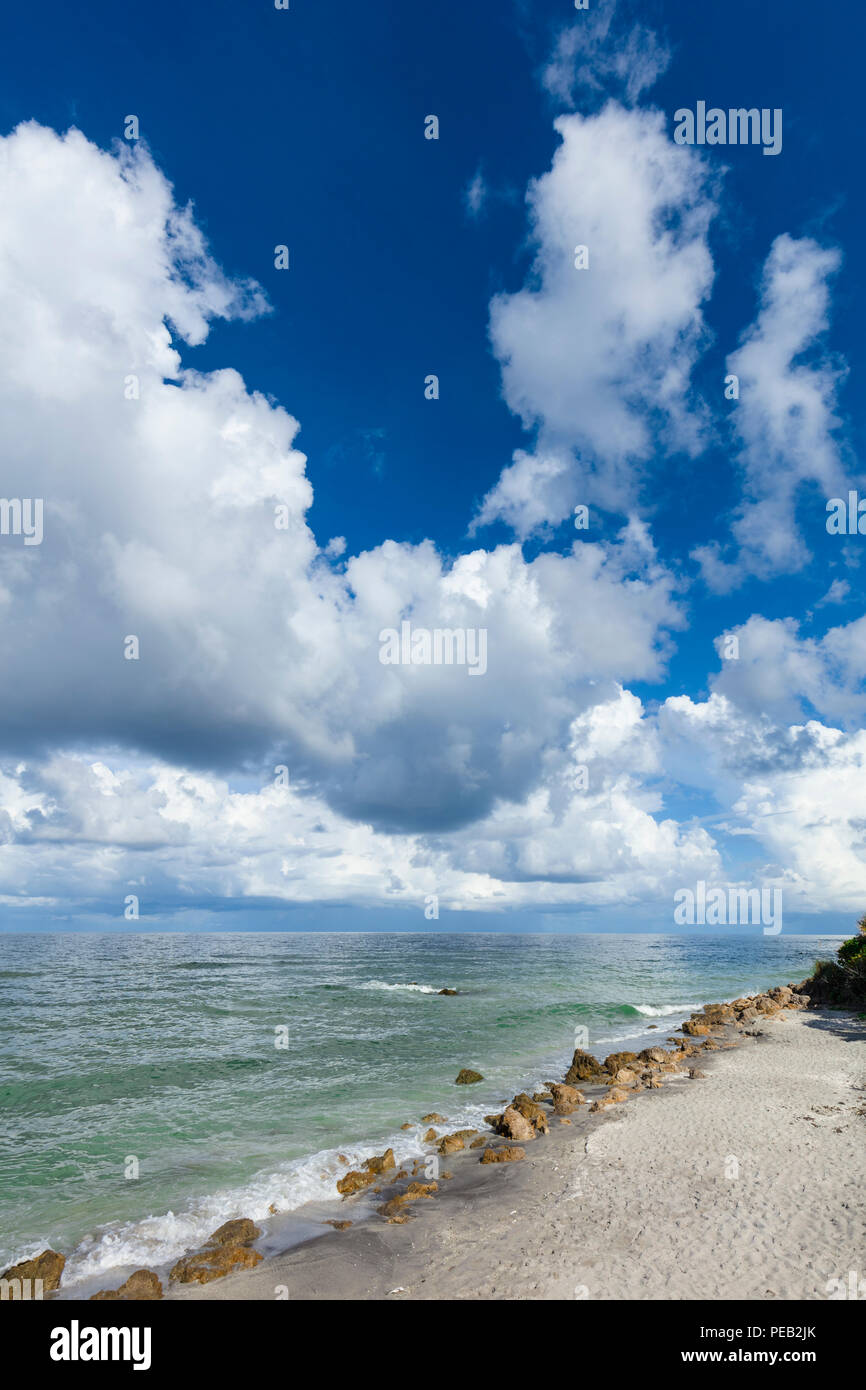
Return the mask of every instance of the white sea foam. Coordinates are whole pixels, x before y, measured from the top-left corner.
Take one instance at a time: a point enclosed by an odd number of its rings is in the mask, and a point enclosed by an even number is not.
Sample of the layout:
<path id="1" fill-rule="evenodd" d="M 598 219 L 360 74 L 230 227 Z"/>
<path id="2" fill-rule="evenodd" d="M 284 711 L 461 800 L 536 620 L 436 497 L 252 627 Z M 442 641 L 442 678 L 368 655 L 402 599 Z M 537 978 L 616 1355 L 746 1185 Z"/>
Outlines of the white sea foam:
<path id="1" fill-rule="evenodd" d="M 655 1006 L 647 1005 L 632 1005 L 639 1013 L 648 1017 L 666 1017 L 681 1014 L 687 1015 L 703 1006 L 695 1003 L 679 1004 Z"/>
<path id="2" fill-rule="evenodd" d="M 274 1250 L 292 1244 L 286 1219 L 295 1216 L 295 1227 L 304 1222 L 303 1236 L 325 1233 L 324 1220 L 340 1210 L 336 1182 L 351 1169 L 360 1167 L 364 1159 L 393 1148 L 397 1169 L 434 1153 L 432 1146 L 421 1141 L 428 1125 L 419 1123 L 410 1131 L 399 1131 L 377 1142 L 324 1150 L 289 1163 L 280 1169 L 260 1173 L 238 1188 L 228 1188 L 190 1202 L 184 1210 L 101 1227 L 85 1238 L 70 1256 L 64 1274 L 64 1292 L 83 1285 L 100 1287 L 99 1281 L 117 1282 L 116 1272 L 145 1267 L 164 1272 L 181 1256 L 200 1247 L 219 1225 L 242 1215 L 261 1225 Z M 491 1107 L 477 1102 L 449 1108 L 448 1129 L 483 1128 L 483 1116 Z M 352 1201 L 352 1219 L 364 1214 L 368 1205 L 362 1196 Z M 277 1216 L 270 1212 L 271 1205 L 277 1207 Z M 339 1153 L 349 1161 L 341 1164 Z"/>
<path id="3" fill-rule="evenodd" d="M 366 990 L 403 991 L 426 994 L 438 994 L 443 986 L 435 986 L 423 985 L 416 982 L 404 983 L 390 983 L 378 980 L 370 980 L 359 986 L 359 988 Z"/>

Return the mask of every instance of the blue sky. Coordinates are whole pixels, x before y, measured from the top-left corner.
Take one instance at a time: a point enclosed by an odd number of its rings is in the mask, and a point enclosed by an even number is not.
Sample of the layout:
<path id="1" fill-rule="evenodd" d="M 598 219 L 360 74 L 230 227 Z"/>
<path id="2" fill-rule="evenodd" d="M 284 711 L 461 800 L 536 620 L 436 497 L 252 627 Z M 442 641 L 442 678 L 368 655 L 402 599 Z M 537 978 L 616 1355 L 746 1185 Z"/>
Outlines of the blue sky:
<path id="1" fill-rule="evenodd" d="M 6 17 L 0 90 L 6 204 L 21 221 L 3 247 L 4 288 L 16 301 L 6 327 L 39 341 L 48 304 L 55 319 L 41 371 L 81 365 L 76 390 L 17 379 L 6 432 L 6 496 L 46 496 L 46 539 L 29 571 L 8 545 L 0 556 L 13 647 L 2 742 L 8 824 L 0 881 L 9 927 L 118 926 L 118 902 L 140 887 L 143 925 L 263 925 L 289 910 L 300 925 L 416 927 L 420 903 L 437 894 L 441 924 L 605 928 L 666 925 L 672 888 L 696 879 L 784 885 L 791 919 L 814 931 L 845 925 L 863 895 L 861 540 L 826 535 L 825 500 L 860 476 L 863 273 L 862 197 L 857 180 L 859 9 L 844 3 L 818 25 L 813 5 L 734 1 L 722 7 L 546 3 L 330 4 L 294 0 L 286 13 L 260 2 L 72 10 L 54 3 Z M 465 673 L 421 694 L 413 673 L 392 690 L 363 633 L 412 612 L 434 625 L 453 564 L 480 551 L 488 617 L 492 667 L 467 709 Z M 206 240 L 192 276 L 149 239 L 125 256 L 112 187 L 90 188 L 98 150 L 114 163 L 120 202 L 123 158 L 147 160 Z M 265 477 L 273 450 L 294 450 L 292 515 L 304 529 L 284 591 L 248 536 L 227 545 L 225 596 L 216 591 L 224 497 L 245 508 L 283 495 Z M 226 368 L 242 377 L 244 399 L 205 389 L 216 439 L 229 417 L 259 420 L 240 502 L 208 449 L 184 482 L 192 380 L 164 368 L 171 349 L 201 383 Z M 673 148 L 673 111 L 697 103 L 783 109 L 785 145 L 777 158 L 752 147 Z M 172 341 L 144 365 L 163 401 L 136 437 L 97 409 L 99 373 L 165 324 Z M 592 228 L 589 299 L 564 280 L 557 257 Z M 113 636 L 139 630 L 154 662 L 107 675 Z M 283 756 L 292 773 L 291 825 L 269 816 L 267 772 Z M 575 745 L 600 772 L 580 806 L 562 791 Z M 221 825 L 243 825 L 245 869 L 229 865 L 201 804 Z M 570 572 L 575 501 L 591 506 L 590 550 Z M 540 585 L 539 629 L 520 647 L 521 585 Z M 172 318 L 173 286 L 185 277 L 203 330 Z M 152 230 L 157 194 L 141 187 L 123 217 Z M 715 642 L 732 630 L 743 635 L 738 666 L 720 661 Z M 105 445 L 76 464 L 67 443 L 92 429 Z M 742 348 L 742 399 L 725 401 L 722 382 Z M 53 276 L 44 218 L 54 195 L 59 205 Z M 779 423 L 793 399 L 810 415 L 802 434 Z M 245 304 L 223 313 L 228 285 L 254 280 Z M 195 814 L 172 810 L 166 779 L 195 801 Z M 127 114 L 140 117 L 139 148 L 120 149 Z M 520 565 L 498 569 L 487 557 L 519 544 Z M 563 333 L 555 370 L 534 347 Z M 43 258 L 21 268 L 38 217 Z M 525 460 L 557 458 L 550 487 Z M 279 435 L 278 406 L 300 424 L 290 442 Z M 202 557 L 188 527 L 187 504 L 201 517 Z M 48 140 L 75 126 L 87 150 Z M 110 264 L 117 283 L 92 289 L 99 264 Z M 291 270 L 274 269 L 274 245 L 290 246 Z M 424 400 L 424 377 L 440 376 L 440 400 Z M 54 620 L 39 632 L 47 594 L 58 597 Z M 440 139 L 424 140 L 426 114 L 440 117 Z M 639 80 L 649 54 L 665 52 L 650 80 Z M 576 631 L 583 608 L 606 631 Z M 118 798 L 116 817 L 88 796 Z"/>

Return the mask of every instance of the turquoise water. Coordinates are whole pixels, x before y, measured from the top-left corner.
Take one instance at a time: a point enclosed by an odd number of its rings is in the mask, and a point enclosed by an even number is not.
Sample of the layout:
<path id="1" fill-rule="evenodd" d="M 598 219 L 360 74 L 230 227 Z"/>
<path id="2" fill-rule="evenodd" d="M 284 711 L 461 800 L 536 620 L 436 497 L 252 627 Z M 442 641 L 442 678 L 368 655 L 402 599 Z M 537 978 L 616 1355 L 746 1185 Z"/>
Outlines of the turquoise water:
<path id="1" fill-rule="evenodd" d="M 392 1143 L 399 1158 L 420 1153 L 424 1125 L 405 1132 L 399 1126 L 433 1109 L 457 1122 L 476 1120 L 509 1094 L 564 1072 L 579 1028 L 588 1029 L 588 1048 L 601 1056 L 623 1044 L 659 1040 L 699 1005 L 803 978 L 818 956 L 833 955 L 839 938 L 742 936 L 246 934 L 198 935 L 0 935 L 0 1266 L 50 1245 L 69 1255 L 65 1286 L 100 1286 L 100 1276 L 145 1264 L 161 1268 L 232 1215 L 266 1218 L 271 1203 L 284 1215 L 268 1224 L 272 1246 L 289 1244 L 331 1212 L 340 1151 L 355 1161 Z M 453 1079 L 464 1065 L 482 1071 L 484 1084 L 456 1088 Z M 458 988 L 457 998 L 437 995 L 441 987 Z"/>

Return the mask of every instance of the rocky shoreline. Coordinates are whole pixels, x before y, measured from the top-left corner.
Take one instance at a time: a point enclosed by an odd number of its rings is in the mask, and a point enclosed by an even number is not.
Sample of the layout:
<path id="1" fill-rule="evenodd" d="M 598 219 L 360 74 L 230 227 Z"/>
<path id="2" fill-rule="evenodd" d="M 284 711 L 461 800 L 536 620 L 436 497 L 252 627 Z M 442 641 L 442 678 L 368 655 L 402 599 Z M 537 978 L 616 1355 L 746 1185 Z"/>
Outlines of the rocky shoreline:
<path id="1" fill-rule="evenodd" d="M 481 1150 L 474 1162 L 484 1165 L 521 1162 L 526 1156 L 526 1145 L 551 1135 L 551 1126 L 572 1126 L 576 1114 L 596 1115 L 624 1104 L 642 1092 L 660 1090 L 667 1081 L 677 1079 L 702 1080 L 706 1075 L 696 1063 L 716 1051 L 737 1047 L 739 1035 L 759 1036 L 761 1021 L 784 1018 L 787 1011 L 809 1008 L 808 983 L 784 986 L 727 1003 L 706 1005 L 681 1026 L 682 1038 L 670 1037 L 671 1049 L 655 1045 L 639 1052 L 617 1051 L 603 1061 L 578 1048 L 562 1081 L 551 1081 L 532 1095 L 521 1092 L 503 1104 L 500 1111 L 484 1116 L 487 1130 L 465 1129 L 444 1133 L 434 1126 L 448 1124 L 444 1116 L 433 1111 L 420 1118 L 430 1126 L 423 1138 L 430 1153 L 399 1169 L 391 1148 L 338 1179 L 335 1188 L 346 1204 L 363 1192 L 382 1199 L 370 1221 L 402 1226 L 413 1217 L 414 1203 L 435 1198 L 455 1176 L 440 1166 L 442 1161 Z M 254 1246 L 263 1233 L 248 1217 L 224 1222 L 201 1247 L 178 1258 L 169 1272 L 167 1289 L 155 1270 L 138 1269 L 118 1287 L 91 1294 L 92 1300 L 157 1300 L 186 1284 L 204 1285 L 258 1265 L 264 1257 Z M 1 1277 L 8 1287 L 39 1287 L 43 1296 L 55 1294 L 61 1287 L 65 1256 L 49 1248 L 33 1259 L 11 1266 Z M 480 1073 L 464 1069 L 457 1079 L 461 1085 L 483 1080 Z M 354 1223 L 348 1218 L 325 1223 L 339 1231 L 347 1231 Z"/>

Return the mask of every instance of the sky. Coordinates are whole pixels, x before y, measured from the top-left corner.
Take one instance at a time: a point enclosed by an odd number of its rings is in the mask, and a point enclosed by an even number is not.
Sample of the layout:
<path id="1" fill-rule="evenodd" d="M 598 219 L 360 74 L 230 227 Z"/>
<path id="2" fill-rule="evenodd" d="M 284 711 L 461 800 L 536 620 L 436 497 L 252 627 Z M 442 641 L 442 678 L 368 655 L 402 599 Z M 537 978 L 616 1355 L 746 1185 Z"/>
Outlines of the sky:
<path id="1" fill-rule="evenodd" d="M 0 494 L 44 507 L 40 539 L 5 525 L 0 545 L 0 930 L 673 930 L 674 894 L 700 882 L 780 890 L 789 931 L 848 931 L 866 908 L 864 535 L 828 533 L 828 502 L 862 491 L 864 250 L 859 129 L 861 6 L 733 0 L 715 7 L 623 0 L 536 0 L 334 3 L 202 0 L 123 9 L 95 0 L 82 11 L 50 1 L 5 12 L 0 50 Z M 676 112 L 698 106 L 781 111 L 781 146 L 677 143 Z M 412 629 L 484 634 L 484 666 L 383 661 L 382 633 Z"/>

